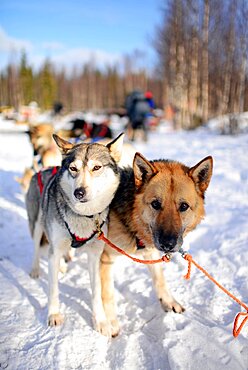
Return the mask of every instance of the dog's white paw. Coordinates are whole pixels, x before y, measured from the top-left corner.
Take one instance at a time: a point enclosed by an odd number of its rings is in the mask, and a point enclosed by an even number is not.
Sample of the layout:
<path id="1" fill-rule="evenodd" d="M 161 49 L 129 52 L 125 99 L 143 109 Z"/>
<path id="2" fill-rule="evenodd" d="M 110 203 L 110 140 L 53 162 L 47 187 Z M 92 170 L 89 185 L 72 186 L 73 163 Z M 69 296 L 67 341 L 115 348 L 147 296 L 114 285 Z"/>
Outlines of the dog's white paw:
<path id="1" fill-rule="evenodd" d="M 118 335 L 120 331 L 119 323 L 117 319 L 113 320 L 111 322 L 111 336 L 114 337 L 118 336 Z"/>
<path id="2" fill-rule="evenodd" d="M 95 320 L 94 324 L 95 330 L 102 334 L 103 335 L 109 338 L 118 336 L 120 330 L 118 321 L 116 320 L 114 320 L 110 322 L 106 320 L 104 321 L 96 322 Z"/>
<path id="3" fill-rule="evenodd" d="M 68 263 L 63 259 L 65 258 L 61 258 L 60 260 L 60 264 L 59 271 L 63 274 L 65 274 L 67 272 L 68 268 Z"/>
<path id="4" fill-rule="evenodd" d="M 64 321 L 64 316 L 62 314 L 58 313 L 57 314 L 53 314 L 49 315 L 48 320 L 48 325 L 51 326 L 57 326 L 61 325 Z"/>
<path id="5" fill-rule="evenodd" d="M 169 299 L 164 299 L 160 298 L 160 302 L 162 307 L 164 311 L 168 312 L 169 311 L 174 311 L 176 313 L 181 313 L 185 311 L 185 308 L 172 297 Z"/>
<path id="6" fill-rule="evenodd" d="M 75 254 L 75 249 L 71 248 L 64 256 L 65 263 L 66 261 L 67 263 L 71 261 L 73 261 Z"/>
<path id="7" fill-rule="evenodd" d="M 40 278 L 39 277 L 39 268 L 33 268 L 30 273 L 31 274 L 29 274 L 31 278 L 36 279 Z"/>
<path id="8" fill-rule="evenodd" d="M 94 320 L 94 326 L 95 330 L 99 332 L 101 334 L 107 337 L 111 338 L 112 334 L 111 331 L 111 327 L 110 323 L 106 320 L 102 321 L 98 321 Z"/>

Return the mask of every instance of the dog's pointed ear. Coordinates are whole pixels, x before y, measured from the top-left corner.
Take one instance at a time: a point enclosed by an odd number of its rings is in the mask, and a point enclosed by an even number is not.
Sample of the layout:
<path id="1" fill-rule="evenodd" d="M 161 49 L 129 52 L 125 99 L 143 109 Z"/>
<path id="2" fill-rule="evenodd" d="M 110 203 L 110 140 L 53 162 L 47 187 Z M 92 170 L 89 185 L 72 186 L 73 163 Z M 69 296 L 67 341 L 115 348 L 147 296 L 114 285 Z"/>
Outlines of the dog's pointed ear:
<path id="1" fill-rule="evenodd" d="M 117 163 L 120 161 L 122 155 L 123 143 L 124 137 L 124 133 L 121 133 L 118 137 L 106 145 L 106 146 L 109 150 L 112 157 Z"/>
<path id="2" fill-rule="evenodd" d="M 53 139 L 54 139 L 62 154 L 62 155 L 66 155 L 70 149 L 71 150 L 74 146 L 75 145 L 63 139 L 57 135 L 55 134 L 53 134 Z"/>
<path id="3" fill-rule="evenodd" d="M 138 188 L 144 183 L 157 173 L 157 171 L 153 165 L 144 157 L 141 154 L 137 152 L 135 155 L 133 163 L 134 176 L 135 182 L 135 186 Z"/>
<path id="4" fill-rule="evenodd" d="M 195 183 L 197 190 L 199 190 L 204 196 L 204 194 L 207 189 L 211 179 L 213 168 L 213 158 L 210 156 L 208 156 L 191 168 L 190 168 L 188 173 Z"/>

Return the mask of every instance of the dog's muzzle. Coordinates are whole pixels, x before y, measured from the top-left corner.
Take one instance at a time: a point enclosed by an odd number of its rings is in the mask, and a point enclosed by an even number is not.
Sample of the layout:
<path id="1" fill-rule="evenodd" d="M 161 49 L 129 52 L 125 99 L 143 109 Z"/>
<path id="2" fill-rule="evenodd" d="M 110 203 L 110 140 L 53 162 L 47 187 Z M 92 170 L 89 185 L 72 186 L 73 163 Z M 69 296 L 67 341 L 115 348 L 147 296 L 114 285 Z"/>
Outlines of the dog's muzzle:
<path id="1" fill-rule="evenodd" d="M 157 248 L 159 250 L 166 253 L 171 253 L 178 252 L 183 243 L 183 239 L 181 235 L 175 234 L 168 234 L 160 233 L 157 235 L 155 235 L 155 245 Z"/>

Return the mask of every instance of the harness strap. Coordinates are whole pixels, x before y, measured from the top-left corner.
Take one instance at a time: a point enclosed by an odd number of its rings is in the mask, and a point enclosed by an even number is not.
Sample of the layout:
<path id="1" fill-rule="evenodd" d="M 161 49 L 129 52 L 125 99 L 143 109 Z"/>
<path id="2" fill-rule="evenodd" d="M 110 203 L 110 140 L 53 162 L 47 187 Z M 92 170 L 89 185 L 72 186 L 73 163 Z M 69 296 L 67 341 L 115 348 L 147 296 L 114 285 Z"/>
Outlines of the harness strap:
<path id="1" fill-rule="evenodd" d="M 44 186 L 42 180 L 41 171 L 39 171 L 37 175 L 38 184 L 40 192 L 40 194 L 42 194 Z"/>
<path id="2" fill-rule="evenodd" d="M 54 168 L 53 166 L 52 172 L 52 176 L 53 176 L 57 173 L 58 169 L 58 168 L 56 165 Z"/>
<path id="3" fill-rule="evenodd" d="M 42 170 L 38 172 L 37 177 L 38 184 L 40 192 L 40 194 L 42 194 L 44 187 L 44 185 L 42 179 L 42 173 L 43 171 Z M 58 167 L 54 166 L 56 167 L 53 167 L 51 174 L 53 176 L 57 173 L 58 169 Z"/>
<path id="4" fill-rule="evenodd" d="M 100 132 L 98 133 L 98 137 L 103 138 L 101 137 L 105 137 L 105 135 L 106 135 L 108 131 L 108 127 L 106 125 L 102 125 Z"/>
<path id="5" fill-rule="evenodd" d="M 145 246 L 142 240 L 141 240 L 136 237 L 136 242 L 137 250 L 140 250 L 145 249 Z"/>
<path id="6" fill-rule="evenodd" d="M 83 128 L 83 131 L 88 139 L 89 138 L 91 137 L 91 133 L 92 129 L 93 128 L 89 127 L 90 126 L 86 123 Z"/>
<path id="7" fill-rule="evenodd" d="M 71 246 L 73 248 L 77 248 L 81 247 L 94 237 L 97 233 L 98 235 L 98 230 L 94 230 L 92 234 L 89 237 L 85 238 L 81 238 L 75 234 L 72 233 L 67 222 L 65 220 L 64 222 L 66 227 L 72 239 Z M 104 220 L 100 226 L 101 228 L 104 225 L 105 221 Z"/>

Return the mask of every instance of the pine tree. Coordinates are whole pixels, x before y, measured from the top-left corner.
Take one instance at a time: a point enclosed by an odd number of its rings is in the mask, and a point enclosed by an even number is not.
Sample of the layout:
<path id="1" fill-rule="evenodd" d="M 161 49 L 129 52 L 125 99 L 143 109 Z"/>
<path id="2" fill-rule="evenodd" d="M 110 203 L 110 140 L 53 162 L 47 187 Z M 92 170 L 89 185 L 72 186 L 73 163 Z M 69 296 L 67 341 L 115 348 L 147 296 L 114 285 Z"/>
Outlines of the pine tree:
<path id="1" fill-rule="evenodd" d="M 28 104 L 34 99 L 33 76 L 32 67 L 28 66 L 26 53 L 27 52 L 23 51 L 21 57 L 20 67 L 19 70 L 20 90 L 20 99 L 21 99 L 20 103 L 23 104 L 27 105 Z"/>
<path id="2" fill-rule="evenodd" d="M 51 109 L 56 98 L 57 86 L 52 67 L 52 65 L 49 60 L 46 60 L 38 76 L 38 82 L 40 90 L 39 97 L 39 102 L 42 108 L 47 109 Z"/>

